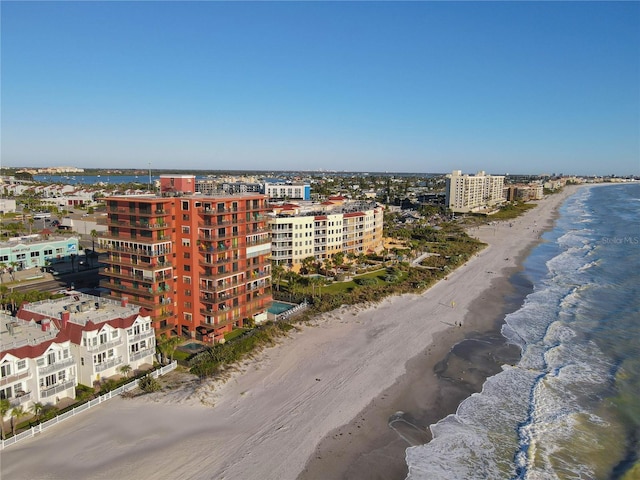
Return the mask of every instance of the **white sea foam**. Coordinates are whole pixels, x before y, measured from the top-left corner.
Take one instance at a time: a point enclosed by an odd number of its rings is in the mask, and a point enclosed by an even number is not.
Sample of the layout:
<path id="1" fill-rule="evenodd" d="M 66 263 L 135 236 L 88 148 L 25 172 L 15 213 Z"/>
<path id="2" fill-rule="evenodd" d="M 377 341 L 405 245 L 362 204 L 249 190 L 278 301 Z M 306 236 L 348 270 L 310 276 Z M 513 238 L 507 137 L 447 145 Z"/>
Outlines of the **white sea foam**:
<path id="1" fill-rule="evenodd" d="M 547 274 L 534 267 L 530 270 L 539 276 L 534 282 L 534 292 L 527 297 L 519 310 L 506 316 L 502 331 L 508 340 L 522 348 L 522 357 L 517 367 L 508 367 L 485 383 L 483 390 L 462 402 L 456 414 L 431 427 L 435 438 L 427 445 L 407 450 L 410 479 L 438 479 L 513 478 L 530 480 L 562 478 L 605 478 L 607 471 L 624 458 L 624 442 L 617 441 L 630 426 L 621 424 L 611 397 L 617 394 L 613 383 L 623 383 L 628 392 L 636 385 L 638 373 L 626 369 L 619 376 L 617 363 L 637 354 L 632 332 L 638 332 L 638 272 L 628 267 L 638 264 L 638 249 L 603 242 L 601 238 L 624 238 L 638 228 L 637 202 L 629 208 L 628 195 L 615 197 L 613 189 L 606 188 L 595 202 L 592 190 L 585 190 L 571 199 L 562 209 L 558 228 L 547 236 L 552 243 L 544 247 L 551 253 L 546 262 Z M 607 445 L 607 454 L 594 455 L 603 445 Z M 602 198 L 618 200 L 620 205 L 607 202 Z"/>

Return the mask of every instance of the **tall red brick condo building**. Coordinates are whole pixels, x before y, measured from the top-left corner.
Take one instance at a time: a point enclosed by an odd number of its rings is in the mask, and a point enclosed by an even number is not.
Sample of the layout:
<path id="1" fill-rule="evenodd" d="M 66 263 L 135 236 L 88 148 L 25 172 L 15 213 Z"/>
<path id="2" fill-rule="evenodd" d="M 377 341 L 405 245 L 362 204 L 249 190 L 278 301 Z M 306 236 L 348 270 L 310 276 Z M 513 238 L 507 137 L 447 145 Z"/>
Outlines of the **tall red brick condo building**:
<path id="1" fill-rule="evenodd" d="M 265 321 L 272 300 L 270 259 L 271 241 L 266 214 L 268 206 L 266 196 L 261 194 L 203 195 L 195 192 L 195 175 L 162 175 L 160 181 L 160 195 L 126 196 L 113 196 L 106 198 L 108 218 L 108 232 L 100 237 L 100 247 L 108 252 L 107 266 L 102 270 L 101 286 L 109 289 L 111 298 L 128 300 L 149 310 L 157 336 L 180 336 L 212 343 L 224 341 L 224 334 L 251 321 Z"/>

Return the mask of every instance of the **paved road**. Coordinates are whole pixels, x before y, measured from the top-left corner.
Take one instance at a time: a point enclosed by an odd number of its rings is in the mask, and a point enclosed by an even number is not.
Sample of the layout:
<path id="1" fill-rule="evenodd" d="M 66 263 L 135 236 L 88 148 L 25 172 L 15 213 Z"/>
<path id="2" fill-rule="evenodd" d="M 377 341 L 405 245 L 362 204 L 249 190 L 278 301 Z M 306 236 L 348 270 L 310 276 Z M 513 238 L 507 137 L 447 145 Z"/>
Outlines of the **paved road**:
<path id="1" fill-rule="evenodd" d="M 49 273 L 42 274 L 39 270 L 33 269 L 20 272 L 16 272 L 16 282 L 3 282 L 11 291 L 27 291 L 32 290 L 49 291 L 53 292 L 61 289 L 70 287 L 74 288 L 93 287 L 97 286 L 99 281 L 98 268 L 91 268 L 76 272 L 67 272 L 57 275 L 53 275 Z M 33 278 L 41 274 L 42 278 Z M 9 277 L 4 274 L 5 280 Z"/>

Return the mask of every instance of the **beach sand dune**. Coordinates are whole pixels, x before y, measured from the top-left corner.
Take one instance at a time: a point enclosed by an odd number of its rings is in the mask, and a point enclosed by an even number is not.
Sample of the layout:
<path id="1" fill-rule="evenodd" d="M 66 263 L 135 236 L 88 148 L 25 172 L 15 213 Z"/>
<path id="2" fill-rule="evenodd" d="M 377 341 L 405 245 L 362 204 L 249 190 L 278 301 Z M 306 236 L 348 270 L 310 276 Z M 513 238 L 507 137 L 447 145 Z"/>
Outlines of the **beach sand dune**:
<path id="1" fill-rule="evenodd" d="M 117 398 L 3 451 L 1 455 L 1 473 L 3 479 L 189 479 L 294 479 L 301 475 L 305 478 L 340 478 L 339 470 L 332 472 L 328 465 L 340 466 L 351 461 L 349 445 L 359 442 L 356 430 L 389 429 L 384 419 L 376 428 L 359 423 L 359 414 L 404 374 L 409 360 L 435 352 L 448 342 L 447 332 L 461 332 L 471 327 L 469 310 L 473 300 L 485 294 L 494 279 L 515 267 L 517 256 L 538 240 L 541 228 L 551 220 L 554 209 L 568 193 L 547 198 L 535 209 L 512 224 L 486 226 L 470 233 L 491 244 L 465 265 L 421 295 L 406 295 L 385 299 L 375 305 L 347 307 L 322 315 L 296 330 L 274 347 L 267 348 L 229 373 L 226 382 L 208 380 L 202 383 L 181 377 L 176 383 L 183 385 L 168 392 L 130 399 Z M 316 449 L 323 439 L 330 441 L 346 424 L 352 431 L 342 431 L 342 437 L 352 435 L 353 442 L 346 441 L 340 455 L 332 453 L 327 463 L 313 463 L 328 450 Z M 437 336 L 442 345 L 431 345 Z M 450 339 L 458 339 L 459 333 L 451 333 Z"/>

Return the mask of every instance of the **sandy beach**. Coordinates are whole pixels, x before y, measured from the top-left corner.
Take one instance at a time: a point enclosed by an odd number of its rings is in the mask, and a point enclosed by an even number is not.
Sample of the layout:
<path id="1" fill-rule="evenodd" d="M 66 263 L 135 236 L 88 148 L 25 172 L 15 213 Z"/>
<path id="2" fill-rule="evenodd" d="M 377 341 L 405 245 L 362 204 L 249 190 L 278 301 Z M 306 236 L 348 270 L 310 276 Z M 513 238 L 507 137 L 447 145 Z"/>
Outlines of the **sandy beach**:
<path id="1" fill-rule="evenodd" d="M 266 479 L 403 478 L 404 448 L 428 440 L 428 430 L 418 431 L 402 420 L 397 423 L 397 432 L 388 427 L 388 418 L 399 410 L 420 416 L 420 423 L 435 423 L 445 410 L 455 408 L 452 399 L 475 387 L 474 372 L 463 383 L 448 387 L 439 382 L 433 369 L 459 341 L 471 332 L 489 332 L 505 308 L 505 298 L 513 291 L 508 279 L 545 228 L 551 226 L 556 208 L 576 188 L 567 186 L 563 192 L 540 201 L 538 206 L 512 222 L 484 226 L 468 232 L 489 244 L 481 253 L 423 294 L 388 298 L 375 305 L 342 308 L 318 317 L 272 348 L 266 349 L 231 373 L 228 381 L 190 381 L 170 391 L 132 399 L 117 398 L 1 452 L 1 479 L 243 479 Z"/>

